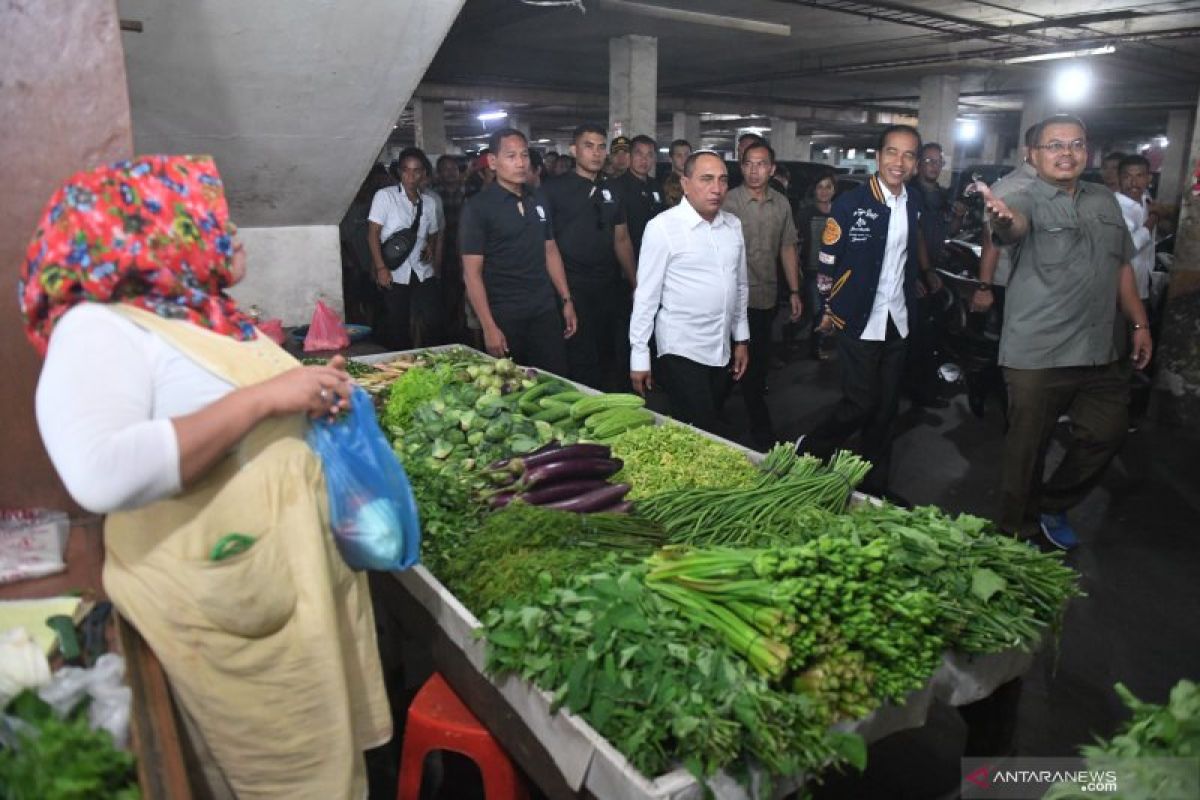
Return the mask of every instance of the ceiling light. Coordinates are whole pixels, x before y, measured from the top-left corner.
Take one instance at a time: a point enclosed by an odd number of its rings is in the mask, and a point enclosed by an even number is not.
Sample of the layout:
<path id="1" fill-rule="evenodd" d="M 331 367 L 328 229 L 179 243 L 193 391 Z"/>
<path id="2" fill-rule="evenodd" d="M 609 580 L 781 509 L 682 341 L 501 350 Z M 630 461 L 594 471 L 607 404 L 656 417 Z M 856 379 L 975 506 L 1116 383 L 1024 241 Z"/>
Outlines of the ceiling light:
<path id="1" fill-rule="evenodd" d="M 1157 146 L 1161 148 L 1167 148 L 1169 144 L 1169 139 L 1165 136 L 1157 136 L 1154 141 Z"/>
<path id="2" fill-rule="evenodd" d="M 1110 54 L 1115 52 L 1115 47 L 1111 45 L 1070 51 L 1059 51 L 1035 54 L 1004 59 L 1002 63 L 1009 64 L 1016 64 L 1050 60 Z"/>
<path id="3" fill-rule="evenodd" d="M 498 111 L 486 112 L 478 114 L 477 119 L 482 122 L 492 121 L 507 118 L 508 115 L 506 111 L 500 110 Z"/>
<path id="4" fill-rule="evenodd" d="M 669 152 L 669 148 L 665 147 L 658 148 L 660 153 L 667 153 Z"/>
<path id="5" fill-rule="evenodd" d="M 1055 95 L 1059 101 L 1067 105 L 1072 105 L 1081 102 L 1087 95 L 1091 85 L 1091 72 L 1082 65 L 1074 65 L 1066 68 L 1059 72 L 1054 81 L 1054 89 Z"/>
<path id="6" fill-rule="evenodd" d="M 855 148 L 850 148 L 847 152 L 847 158 L 853 160 L 856 156 L 856 152 L 857 152 Z"/>
<path id="7" fill-rule="evenodd" d="M 824 155 L 829 155 L 831 154 L 831 150 L 830 148 L 826 148 L 822 151 Z"/>
<path id="8" fill-rule="evenodd" d="M 967 141 L 971 141 L 975 140 L 979 132 L 978 122 L 970 119 L 958 120 L 958 128 L 957 132 L 959 140 Z"/>

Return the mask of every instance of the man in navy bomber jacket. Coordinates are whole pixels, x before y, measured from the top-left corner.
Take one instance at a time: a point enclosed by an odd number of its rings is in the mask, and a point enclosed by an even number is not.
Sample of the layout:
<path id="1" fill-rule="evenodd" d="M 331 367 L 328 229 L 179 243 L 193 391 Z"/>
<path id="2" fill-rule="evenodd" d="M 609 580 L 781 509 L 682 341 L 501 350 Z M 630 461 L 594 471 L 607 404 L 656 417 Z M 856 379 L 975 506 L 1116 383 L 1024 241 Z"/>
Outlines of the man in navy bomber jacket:
<path id="1" fill-rule="evenodd" d="M 797 450 L 827 458 L 854 433 L 861 430 L 861 454 L 875 466 L 862 485 L 865 492 L 882 493 L 887 489 L 893 422 L 897 412 L 910 325 L 916 322 L 919 270 L 918 250 L 922 246 L 919 223 L 921 197 L 908 192 L 905 185 L 914 172 L 921 147 L 920 135 L 912 126 L 894 125 L 884 130 L 877 153 L 878 172 L 866 183 L 836 198 L 821 241 L 819 282 L 823 302 L 822 333 L 836 328 L 843 396 L 814 429 L 797 441 Z"/>

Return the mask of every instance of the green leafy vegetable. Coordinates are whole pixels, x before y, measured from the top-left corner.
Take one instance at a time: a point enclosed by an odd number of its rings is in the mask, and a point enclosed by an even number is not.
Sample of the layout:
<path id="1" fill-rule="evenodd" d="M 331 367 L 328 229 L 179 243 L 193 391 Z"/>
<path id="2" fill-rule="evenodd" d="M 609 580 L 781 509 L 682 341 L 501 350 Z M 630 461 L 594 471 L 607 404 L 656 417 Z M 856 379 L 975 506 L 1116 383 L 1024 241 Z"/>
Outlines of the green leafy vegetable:
<path id="1" fill-rule="evenodd" d="M 614 455 L 624 461 L 625 467 L 613 480 L 632 485 L 630 498 L 643 498 L 671 491 L 698 487 L 715 488 L 749 487 L 756 479 L 759 473 L 743 453 L 679 424 L 667 422 L 661 425 L 632 428 L 609 439 Z"/>

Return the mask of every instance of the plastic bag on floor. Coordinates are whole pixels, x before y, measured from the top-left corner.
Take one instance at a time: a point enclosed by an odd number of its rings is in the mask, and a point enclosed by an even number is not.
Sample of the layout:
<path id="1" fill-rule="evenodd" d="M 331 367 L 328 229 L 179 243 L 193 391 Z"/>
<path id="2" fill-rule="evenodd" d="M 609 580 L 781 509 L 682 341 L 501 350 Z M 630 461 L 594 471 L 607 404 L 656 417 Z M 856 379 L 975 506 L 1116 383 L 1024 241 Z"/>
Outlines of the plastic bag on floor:
<path id="1" fill-rule="evenodd" d="M 306 440 L 322 460 L 327 488 L 332 529 L 337 547 L 347 565 L 356 570 L 395 571 L 405 569 L 416 563 L 419 557 L 420 529 L 416 503 L 404 470 L 378 426 L 371 401 L 365 391 L 356 386 L 352 389 L 350 411 L 341 418 L 332 421 L 324 417 L 313 421 Z"/>
<path id="2" fill-rule="evenodd" d="M 332 350 L 339 350 L 350 346 L 349 337 L 344 326 L 336 314 L 327 306 L 318 299 L 303 347 L 304 352 Z"/>

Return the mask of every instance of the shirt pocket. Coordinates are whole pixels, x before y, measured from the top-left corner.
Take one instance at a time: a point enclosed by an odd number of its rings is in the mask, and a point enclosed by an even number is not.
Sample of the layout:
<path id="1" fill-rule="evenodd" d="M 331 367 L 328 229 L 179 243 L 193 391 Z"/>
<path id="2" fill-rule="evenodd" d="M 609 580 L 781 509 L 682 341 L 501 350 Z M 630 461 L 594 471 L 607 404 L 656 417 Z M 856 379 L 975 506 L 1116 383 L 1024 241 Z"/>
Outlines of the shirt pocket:
<path id="1" fill-rule="evenodd" d="M 1080 231 L 1075 221 L 1061 221 L 1037 226 L 1035 230 L 1037 257 L 1041 263 L 1048 266 L 1059 265 L 1069 260 L 1080 243 Z"/>
<path id="2" fill-rule="evenodd" d="M 1118 259 L 1122 263 L 1126 260 L 1125 245 L 1125 238 L 1128 229 L 1122 217 L 1106 213 L 1101 213 L 1097 215 L 1095 227 L 1096 245 L 1096 253 L 1101 254 L 1107 254 Z"/>

